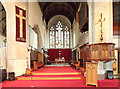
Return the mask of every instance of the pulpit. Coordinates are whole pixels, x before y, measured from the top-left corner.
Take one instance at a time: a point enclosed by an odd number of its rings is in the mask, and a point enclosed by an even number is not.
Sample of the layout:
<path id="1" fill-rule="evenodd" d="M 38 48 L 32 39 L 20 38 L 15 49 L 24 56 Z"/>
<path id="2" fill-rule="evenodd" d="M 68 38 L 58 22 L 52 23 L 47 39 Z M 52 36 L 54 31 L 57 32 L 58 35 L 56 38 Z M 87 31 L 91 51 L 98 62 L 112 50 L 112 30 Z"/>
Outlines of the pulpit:
<path id="1" fill-rule="evenodd" d="M 109 61 L 114 59 L 114 51 L 115 49 L 114 48 L 115 44 L 111 43 L 97 43 L 95 44 L 91 44 L 89 48 L 90 54 L 90 60 L 93 61 Z"/>

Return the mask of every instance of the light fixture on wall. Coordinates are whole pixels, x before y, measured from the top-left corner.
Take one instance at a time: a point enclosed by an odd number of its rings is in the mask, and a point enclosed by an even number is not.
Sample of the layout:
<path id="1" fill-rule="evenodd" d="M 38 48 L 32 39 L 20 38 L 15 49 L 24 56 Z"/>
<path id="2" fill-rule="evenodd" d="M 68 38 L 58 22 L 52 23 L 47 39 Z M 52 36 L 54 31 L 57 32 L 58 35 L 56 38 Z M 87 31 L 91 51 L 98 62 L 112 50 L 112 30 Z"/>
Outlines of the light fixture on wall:
<path id="1" fill-rule="evenodd" d="M 43 46 L 41 49 L 44 53 L 45 50 Z"/>
<path id="2" fill-rule="evenodd" d="M 27 47 L 28 52 L 31 51 L 32 51 L 32 46 L 30 44 L 28 48 Z"/>
<path id="3" fill-rule="evenodd" d="M 44 47 L 43 47 L 40 49 L 44 52 L 48 50 Z"/>

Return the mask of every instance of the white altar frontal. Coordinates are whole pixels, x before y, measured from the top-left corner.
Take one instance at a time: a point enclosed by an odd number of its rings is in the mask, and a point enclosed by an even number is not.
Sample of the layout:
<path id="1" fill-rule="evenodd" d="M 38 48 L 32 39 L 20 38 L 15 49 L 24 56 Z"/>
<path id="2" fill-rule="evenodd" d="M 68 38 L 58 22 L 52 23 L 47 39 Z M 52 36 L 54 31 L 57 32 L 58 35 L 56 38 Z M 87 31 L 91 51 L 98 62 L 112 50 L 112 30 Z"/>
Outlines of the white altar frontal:
<path id="1" fill-rule="evenodd" d="M 57 58 L 55 59 L 56 65 L 56 67 L 58 63 L 63 63 L 63 66 L 65 66 L 65 59 L 63 58 Z"/>

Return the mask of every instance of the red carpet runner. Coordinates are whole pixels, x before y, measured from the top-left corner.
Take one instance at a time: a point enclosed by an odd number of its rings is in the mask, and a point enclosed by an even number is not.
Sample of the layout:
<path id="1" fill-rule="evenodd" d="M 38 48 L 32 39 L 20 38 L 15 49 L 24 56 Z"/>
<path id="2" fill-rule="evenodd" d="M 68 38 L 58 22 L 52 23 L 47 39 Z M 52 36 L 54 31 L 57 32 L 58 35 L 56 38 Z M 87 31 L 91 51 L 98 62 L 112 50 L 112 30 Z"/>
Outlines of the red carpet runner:
<path id="1" fill-rule="evenodd" d="M 83 72 L 79 70 L 77 70 L 68 66 L 66 67 L 45 67 L 41 68 L 37 71 L 32 72 L 33 76 L 27 76 L 29 77 L 21 76 L 16 79 L 18 80 L 12 81 L 4 81 L 2 84 L 3 87 L 95 87 L 93 86 L 86 86 L 85 83 L 86 80 L 84 76 L 83 77 Z M 116 79 L 110 80 L 104 79 L 106 80 L 102 80 L 98 81 L 98 87 L 118 87 L 118 80 Z"/>

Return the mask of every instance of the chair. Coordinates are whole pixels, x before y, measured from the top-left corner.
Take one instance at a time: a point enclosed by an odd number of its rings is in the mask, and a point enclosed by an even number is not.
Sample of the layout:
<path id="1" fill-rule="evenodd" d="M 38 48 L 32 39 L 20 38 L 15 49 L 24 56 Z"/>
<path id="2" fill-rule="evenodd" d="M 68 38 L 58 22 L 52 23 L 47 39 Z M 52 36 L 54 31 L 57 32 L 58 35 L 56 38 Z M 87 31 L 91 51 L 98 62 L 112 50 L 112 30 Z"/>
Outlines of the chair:
<path id="1" fill-rule="evenodd" d="M 76 65 L 76 69 L 80 69 L 80 61 L 76 61 L 78 62 Z"/>

